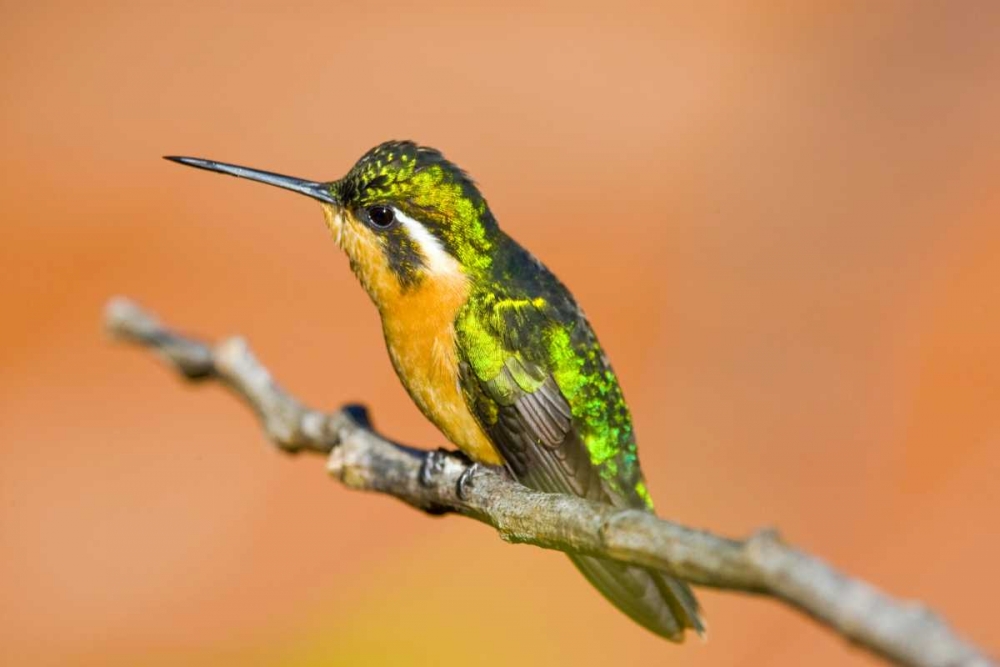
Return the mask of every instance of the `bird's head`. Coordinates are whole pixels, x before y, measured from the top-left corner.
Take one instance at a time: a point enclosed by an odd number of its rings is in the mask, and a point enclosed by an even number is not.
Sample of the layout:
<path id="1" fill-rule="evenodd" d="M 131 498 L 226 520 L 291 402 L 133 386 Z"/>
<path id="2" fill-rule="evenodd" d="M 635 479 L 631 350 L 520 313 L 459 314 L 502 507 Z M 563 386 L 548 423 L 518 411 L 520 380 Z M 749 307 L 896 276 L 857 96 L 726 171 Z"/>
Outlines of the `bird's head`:
<path id="1" fill-rule="evenodd" d="M 488 272 L 499 236 L 497 225 L 486 203 L 471 179 L 437 150 L 406 141 L 390 141 L 377 146 L 364 155 L 341 180 L 326 182 L 311 181 L 229 164 L 189 157 L 167 157 L 174 162 L 257 181 L 304 194 L 321 202 L 329 229 L 349 258 L 351 266 L 374 301 L 380 308 L 428 284 L 461 286 Z"/>

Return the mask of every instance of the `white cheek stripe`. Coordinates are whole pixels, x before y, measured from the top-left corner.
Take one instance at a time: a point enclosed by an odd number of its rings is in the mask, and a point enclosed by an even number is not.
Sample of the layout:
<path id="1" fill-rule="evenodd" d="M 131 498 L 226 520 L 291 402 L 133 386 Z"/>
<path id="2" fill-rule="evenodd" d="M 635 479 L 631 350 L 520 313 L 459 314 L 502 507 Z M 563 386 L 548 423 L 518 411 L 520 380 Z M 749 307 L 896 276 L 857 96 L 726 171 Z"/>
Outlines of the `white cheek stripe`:
<path id="1" fill-rule="evenodd" d="M 454 274 L 460 271 L 457 261 L 447 252 L 439 240 L 420 222 L 408 216 L 397 208 L 393 208 L 396 219 L 403 225 L 411 239 L 419 246 L 427 262 L 427 268 L 430 273 L 439 274 Z"/>

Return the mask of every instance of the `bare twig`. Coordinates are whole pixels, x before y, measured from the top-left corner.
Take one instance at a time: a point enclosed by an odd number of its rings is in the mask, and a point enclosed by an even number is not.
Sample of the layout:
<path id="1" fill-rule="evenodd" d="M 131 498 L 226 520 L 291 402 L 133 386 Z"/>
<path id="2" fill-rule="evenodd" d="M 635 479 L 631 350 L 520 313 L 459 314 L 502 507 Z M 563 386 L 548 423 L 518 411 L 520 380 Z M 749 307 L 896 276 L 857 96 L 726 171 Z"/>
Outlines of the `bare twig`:
<path id="1" fill-rule="evenodd" d="M 456 485 L 468 462 L 456 455 L 438 456 L 430 480 L 419 480 L 427 452 L 398 445 L 375 433 L 363 408 L 350 406 L 330 415 L 306 407 L 278 386 L 240 338 L 231 338 L 213 347 L 163 328 L 156 319 L 129 301 L 116 298 L 106 308 L 106 327 L 117 337 L 151 348 L 190 380 L 217 380 L 235 392 L 258 414 L 269 437 L 284 451 L 310 451 L 328 454 L 328 470 L 349 488 L 386 493 L 427 512 L 460 514 L 493 526 L 505 541 L 607 558 L 663 571 L 699 585 L 771 596 L 799 609 L 853 643 L 898 664 L 924 667 L 995 666 L 994 659 L 957 635 L 934 613 L 921 604 L 893 599 L 866 583 L 842 574 L 820 560 L 782 542 L 774 531 L 763 530 L 743 542 L 684 527 L 637 510 L 624 511 L 578 498 L 534 492 L 489 469 L 480 469 L 460 497 Z"/>

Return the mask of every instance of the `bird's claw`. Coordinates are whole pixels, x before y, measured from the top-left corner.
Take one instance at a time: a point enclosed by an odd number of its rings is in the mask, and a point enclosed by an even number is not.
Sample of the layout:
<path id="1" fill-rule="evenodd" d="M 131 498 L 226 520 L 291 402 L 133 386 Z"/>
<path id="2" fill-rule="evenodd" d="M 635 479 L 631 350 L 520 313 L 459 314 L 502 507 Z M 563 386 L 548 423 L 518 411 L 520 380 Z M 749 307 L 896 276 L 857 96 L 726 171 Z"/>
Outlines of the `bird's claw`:
<path id="1" fill-rule="evenodd" d="M 428 487 L 432 485 L 433 481 L 433 477 L 443 469 L 446 455 L 445 451 L 439 449 L 427 452 L 421 465 L 418 476 L 418 480 L 421 485 Z"/>
<path id="2" fill-rule="evenodd" d="M 468 486 L 472 483 L 474 475 L 479 471 L 480 465 L 479 463 L 474 462 L 461 473 L 456 485 L 456 492 L 459 499 L 465 501 L 468 497 Z"/>

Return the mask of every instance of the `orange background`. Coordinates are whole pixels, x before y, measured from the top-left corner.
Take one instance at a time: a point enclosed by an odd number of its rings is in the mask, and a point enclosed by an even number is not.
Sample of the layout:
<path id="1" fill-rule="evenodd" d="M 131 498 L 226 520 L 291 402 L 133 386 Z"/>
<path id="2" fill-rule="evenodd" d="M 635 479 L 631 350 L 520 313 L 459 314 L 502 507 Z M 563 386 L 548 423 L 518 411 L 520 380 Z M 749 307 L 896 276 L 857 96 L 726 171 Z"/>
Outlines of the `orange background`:
<path id="1" fill-rule="evenodd" d="M 711 641 L 675 647 L 644 632 L 604 602 L 559 554 L 503 544 L 485 527 L 454 518 L 435 521 L 388 499 L 346 491 L 325 476 L 321 460 L 272 452 L 248 411 L 218 388 L 185 386 L 144 352 L 109 342 L 101 332 L 101 307 L 112 294 L 129 294 L 176 326 L 213 337 L 242 333 L 285 386 L 318 408 L 364 400 L 387 435 L 432 447 L 444 442 L 408 401 L 389 365 L 375 313 L 326 232 L 316 203 L 269 188 L 186 169 L 158 159 L 171 152 L 204 156 L 317 179 L 339 178 L 366 149 L 387 138 L 411 138 L 440 148 L 479 180 L 501 224 L 554 268 L 583 303 L 618 369 L 634 415 L 645 469 L 662 515 L 740 537 L 763 525 L 894 594 L 923 599 L 992 652 L 1000 651 L 996 628 L 1000 446 L 1000 131 L 1000 6 L 996 3 L 761 3 L 716 7 L 656 3 L 394 6 L 383 3 L 1 3 L 0 16 L 0 241 L 0 663 L 12 665 L 217 665 L 490 664 L 867 665 L 874 661 L 777 603 L 703 590 Z"/>

